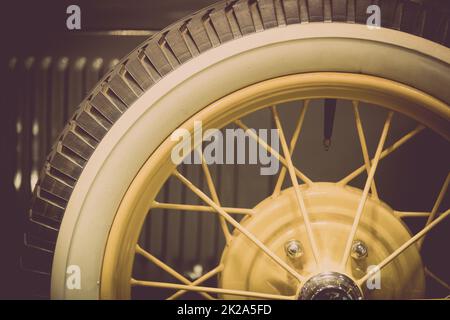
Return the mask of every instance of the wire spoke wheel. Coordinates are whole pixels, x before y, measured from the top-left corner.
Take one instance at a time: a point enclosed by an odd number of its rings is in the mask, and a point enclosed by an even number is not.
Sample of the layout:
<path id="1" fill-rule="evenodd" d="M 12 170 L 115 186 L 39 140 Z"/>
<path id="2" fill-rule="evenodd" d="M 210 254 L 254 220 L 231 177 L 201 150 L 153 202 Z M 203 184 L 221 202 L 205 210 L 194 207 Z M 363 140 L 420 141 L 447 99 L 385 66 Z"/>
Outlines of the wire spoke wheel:
<path id="1" fill-rule="evenodd" d="M 158 32 L 119 62 L 83 101 L 55 143 L 35 187 L 25 240 L 31 255 L 26 261 L 44 260 L 33 273 L 43 279 L 52 298 L 63 299 L 198 299 L 405 299 L 446 297 L 449 293 L 447 262 L 441 256 L 448 238 L 450 101 L 450 54 L 448 38 L 449 12 L 415 0 L 377 1 L 382 13 L 382 28 L 367 28 L 367 1 L 232 0 L 218 2 Z M 236 144 L 229 149 L 228 132 L 244 132 L 243 144 L 250 146 L 241 159 Z M 172 151 L 186 150 L 194 164 L 173 162 Z M 226 149 L 213 153 L 216 161 L 210 162 L 213 142 Z"/>
<path id="2" fill-rule="evenodd" d="M 201 158 L 202 186 L 197 185 L 181 173 L 181 169 L 171 161 L 171 152 L 178 141 L 167 139 L 146 162 L 128 189 L 120 206 L 110 234 L 103 265 L 101 293 L 103 298 L 130 298 L 133 290 L 142 287 L 162 290 L 168 299 L 175 299 L 193 291 L 207 299 L 227 298 L 286 299 L 387 299 L 418 298 L 424 296 L 425 272 L 420 251 L 421 243 L 429 231 L 446 219 L 450 211 L 441 210 L 441 204 L 449 183 L 449 172 L 443 172 L 443 185 L 430 212 L 402 212 L 394 209 L 380 199 L 375 180 L 377 169 L 381 161 L 413 139 L 425 129 L 424 120 L 407 112 L 414 109 L 414 104 L 429 103 L 430 109 L 442 109 L 442 103 L 416 90 L 378 78 L 357 75 L 329 73 L 294 75 L 271 80 L 245 88 L 219 100 L 201 111 L 181 126 L 195 135 L 195 122 L 201 121 L 204 130 L 211 128 L 224 128 L 231 124 L 246 131 L 248 138 L 257 142 L 262 149 L 276 158 L 282 166 L 271 192 L 262 196 L 263 200 L 251 208 L 224 207 L 208 164 L 202 156 L 202 145 L 192 141 L 192 152 Z M 293 158 L 309 151 L 296 149 L 301 142 L 302 127 L 309 109 L 322 93 L 327 98 L 347 101 L 354 114 L 355 129 L 364 162 L 361 166 L 337 181 L 312 181 L 302 169 L 295 166 Z M 224 245 L 217 265 L 192 279 L 178 271 L 138 243 L 139 235 L 145 220 L 159 209 L 166 215 L 170 209 L 181 215 L 194 212 L 199 215 L 213 214 L 223 233 Z M 369 153 L 360 112 L 361 100 L 385 110 L 385 118 L 374 155 Z M 247 126 L 243 118 L 264 110 L 270 112 L 274 126 L 278 131 L 281 148 L 280 154 Z M 196 196 L 201 204 L 183 203 L 170 203 L 157 201 L 170 179 L 175 179 Z M 168 274 L 175 281 L 167 282 L 138 278 L 132 274 L 135 255 L 139 255 Z M 416 127 L 390 145 L 386 144 L 392 122 L 405 115 L 415 117 Z M 279 110 L 293 107 L 299 115 L 290 141 L 286 136 Z M 420 231 L 412 235 L 402 219 L 413 216 L 426 217 L 426 222 Z M 367 175 L 363 189 L 348 186 L 350 182 L 363 173 Z M 433 119 L 427 123 L 431 129 L 446 137 L 448 129 L 433 125 L 440 122 Z M 380 273 L 380 288 L 369 290 L 366 281 L 374 279 L 376 272 Z M 290 106 L 277 107 L 290 101 Z M 327 92 L 329 87 L 333 87 L 332 94 Z M 204 283 L 216 283 L 210 287 Z"/>

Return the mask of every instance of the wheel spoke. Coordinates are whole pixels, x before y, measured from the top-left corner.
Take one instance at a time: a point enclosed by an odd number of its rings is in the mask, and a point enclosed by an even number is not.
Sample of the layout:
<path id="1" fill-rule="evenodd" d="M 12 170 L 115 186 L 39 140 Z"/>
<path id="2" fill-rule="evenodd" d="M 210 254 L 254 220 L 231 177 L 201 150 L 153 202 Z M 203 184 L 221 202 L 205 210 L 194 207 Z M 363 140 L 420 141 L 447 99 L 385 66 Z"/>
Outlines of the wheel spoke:
<path id="1" fill-rule="evenodd" d="M 381 153 L 380 160 L 384 158 L 392 153 L 414 137 L 423 130 L 425 129 L 425 127 L 421 125 L 419 125 L 414 129 L 395 142 L 394 144 L 387 148 Z M 361 174 L 361 173 L 365 171 L 366 167 L 367 166 L 363 165 L 348 175 L 338 182 L 338 184 L 342 185 L 346 185 L 351 181 Z M 370 161 L 372 162 L 375 160 L 373 159 Z"/>
<path id="2" fill-rule="evenodd" d="M 430 212 L 410 212 L 398 211 L 394 211 L 395 216 L 399 218 L 417 217 L 428 217 L 430 216 Z"/>
<path id="3" fill-rule="evenodd" d="M 223 269 L 223 265 L 220 265 L 215 268 L 211 270 L 207 273 L 192 282 L 191 286 L 197 286 L 202 283 L 208 280 L 214 276 L 220 273 Z M 186 290 L 180 290 L 171 296 L 166 299 L 168 300 L 174 300 L 178 298 L 187 292 Z"/>
<path id="4" fill-rule="evenodd" d="M 360 286 L 372 276 L 377 270 L 381 270 L 396 258 L 408 248 L 415 243 L 429 232 L 433 228 L 445 219 L 450 213 L 450 209 L 443 213 L 443 214 L 433 221 L 405 243 L 386 258 L 374 268 L 370 271 L 363 277 L 357 281 Z"/>
<path id="5" fill-rule="evenodd" d="M 283 165 L 287 167 L 287 163 L 284 157 L 283 157 L 276 151 L 271 147 L 262 139 L 245 125 L 241 120 L 236 120 L 235 123 L 237 125 L 246 131 L 246 132 L 251 138 L 255 140 L 267 151 L 277 158 Z M 309 179 L 306 175 L 296 168 L 295 167 L 295 172 L 298 177 L 307 184 L 312 186 L 313 182 L 313 181 Z"/>
<path id="6" fill-rule="evenodd" d="M 371 165 L 370 162 L 369 154 L 364 132 L 360 115 L 359 110 L 359 101 L 353 101 L 353 106 L 355 117 L 356 125 L 360 143 L 366 170 L 368 175 L 369 174 Z M 376 189 L 375 180 L 373 180 L 371 187 L 372 195 L 376 198 L 374 199 L 378 199 L 378 194 Z"/>
<path id="7" fill-rule="evenodd" d="M 426 275 L 427 275 L 443 287 L 449 291 L 450 291 L 450 285 L 448 284 L 443 280 L 432 272 L 427 268 L 425 268 L 425 271 Z"/>
<path id="8" fill-rule="evenodd" d="M 276 263 L 300 282 L 304 281 L 304 277 L 295 270 L 289 266 L 286 262 L 276 255 L 249 231 L 238 222 L 231 216 L 221 207 L 218 205 L 210 198 L 198 188 L 190 181 L 187 179 L 176 170 L 172 174 L 177 178 L 190 189 L 205 202 L 216 210 L 218 214 L 225 218 L 225 220 L 242 233 Z"/>
<path id="9" fill-rule="evenodd" d="M 434 204 L 431 212 L 427 219 L 426 226 L 430 224 L 434 219 L 441 204 L 447 192 L 448 187 L 450 180 L 450 172 L 447 176 L 445 181 Z M 421 249 L 425 237 L 423 237 L 419 242 L 419 246 Z"/>
<path id="10" fill-rule="evenodd" d="M 154 201 L 151 208 L 155 208 L 172 210 L 189 211 L 206 212 L 217 213 L 212 207 L 201 205 L 180 204 L 168 203 L 162 203 Z M 227 207 L 223 207 L 224 210 L 229 213 L 235 214 L 248 215 L 252 215 L 256 212 L 252 209 L 243 208 Z"/>
<path id="11" fill-rule="evenodd" d="M 220 202 L 217 193 L 210 171 L 206 162 L 203 154 L 197 148 L 197 150 L 201 155 L 202 160 L 201 163 L 202 167 L 207 183 L 211 196 L 214 202 L 219 206 L 220 206 Z M 231 235 L 226 222 L 224 218 L 223 217 L 219 215 L 219 219 L 221 227 L 227 244 L 231 241 Z"/>
<path id="12" fill-rule="evenodd" d="M 175 278 L 181 282 L 188 286 L 192 285 L 192 282 L 187 279 L 171 267 L 157 258 L 155 257 L 138 245 L 136 245 L 136 253 L 142 256 Z M 208 294 L 204 292 L 199 293 L 206 298 L 209 299 L 215 299 L 212 297 Z"/>
<path id="13" fill-rule="evenodd" d="M 242 296 L 262 299 L 281 300 L 295 300 L 295 296 L 288 296 L 255 292 L 240 290 L 227 289 L 217 288 L 198 286 L 193 286 L 161 282 L 146 281 L 131 279 L 131 286 L 139 286 L 160 288 L 182 290 L 197 292 L 210 293 L 215 293 L 220 294 Z"/>
<path id="14" fill-rule="evenodd" d="M 292 138 L 290 142 L 290 146 L 289 150 L 291 155 L 294 152 L 303 124 L 306 112 L 309 105 L 310 100 L 306 100 L 302 109 L 299 116 Z M 283 184 L 287 171 L 286 167 L 284 166 L 283 166 L 278 177 L 272 196 L 277 196 L 281 191 Z"/>
<path id="15" fill-rule="evenodd" d="M 386 140 L 387 136 L 393 116 L 392 110 L 388 115 L 383 128 L 378 144 L 374 159 L 364 187 L 360 202 L 359 202 L 358 206 L 351 230 L 344 250 L 344 254 L 341 263 L 341 269 L 344 270 L 350 255 L 352 245 L 363 211 L 366 202 L 368 197 L 369 190 L 373 180 L 380 159 L 384 144 Z"/>
<path id="16" fill-rule="evenodd" d="M 275 106 L 272 107 L 272 111 L 276 126 L 279 132 L 279 136 L 284 155 L 287 162 L 287 168 L 295 193 L 299 207 L 299 210 L 302 218 L 303 218 L 308 238 L 312 251 L 316 264 L 319 265 L 319 255 L 317 245 L 314 237 L 310 219 L 308 212 L 307 212 L 303 197 L 301 193 L 291 156 L 284 134 L 279 115 Z"/>

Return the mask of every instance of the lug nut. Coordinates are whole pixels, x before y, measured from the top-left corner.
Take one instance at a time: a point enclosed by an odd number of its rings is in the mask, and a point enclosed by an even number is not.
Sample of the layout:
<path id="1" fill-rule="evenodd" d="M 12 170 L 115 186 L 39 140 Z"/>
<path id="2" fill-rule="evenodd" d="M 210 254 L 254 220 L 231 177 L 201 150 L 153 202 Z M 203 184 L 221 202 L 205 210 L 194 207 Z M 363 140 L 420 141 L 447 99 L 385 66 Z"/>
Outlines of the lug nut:
<path id="1" fill-rule="evenodd" d="M 299 258 L 303 255 L 303 250 L 302 246 L 300 242 L 296 240 L 289 240 L 285 245 L 285 249 L 286 255 L 290 258 L 294 259 Z"/>
<path id="2" fill-rule="evenodd" d="M 368 249 L 366 245 L 363 241 L 357 240 L 353 243 L 351 251 L 351 257 L 357 260 L 360 260 L 366 258 L 368 255 Z"/>

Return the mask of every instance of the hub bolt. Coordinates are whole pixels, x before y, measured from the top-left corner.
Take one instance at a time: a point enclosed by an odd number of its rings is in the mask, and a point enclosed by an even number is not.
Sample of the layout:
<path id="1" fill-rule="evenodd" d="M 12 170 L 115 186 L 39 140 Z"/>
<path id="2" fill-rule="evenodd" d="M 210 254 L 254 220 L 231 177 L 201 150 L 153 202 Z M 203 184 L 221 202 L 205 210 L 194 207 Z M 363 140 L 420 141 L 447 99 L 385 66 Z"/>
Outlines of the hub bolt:
<path id="1" fill-rule="evenodd" d="M 356 260 L 360 260 L 366 258 L 368 255 L 368 249 L 366 245 L 363 241 L 357 240 L 355 240 L 352 246 L 351 253 L 352 258 Z"/>
<path id="2" fill-rule="evenodd" d="M 285 249 L 286 255 L 290 258 L 295 259 L 300 258 L 303 254 L 303 249 L 301 243 L 297 240 L 289 240 L 285 245 Z"/>

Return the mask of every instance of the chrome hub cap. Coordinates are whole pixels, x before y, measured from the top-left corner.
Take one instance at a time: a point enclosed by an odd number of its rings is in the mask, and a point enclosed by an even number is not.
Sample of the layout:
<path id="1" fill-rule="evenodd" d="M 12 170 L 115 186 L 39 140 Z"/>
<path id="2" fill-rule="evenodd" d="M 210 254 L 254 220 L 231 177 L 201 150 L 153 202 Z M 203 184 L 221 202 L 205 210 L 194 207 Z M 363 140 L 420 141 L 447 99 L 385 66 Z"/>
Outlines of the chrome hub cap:
<path id="1" fill-rule="evenodd" d="M 325 272 L 327 273 L 322 273 L 311 278 L 305 283 L 301 291 L 300 299 L 305 300 L 361 300 L 363 297 L 362 292 L 352 279 L 343 274 L 335 272 Z"/>

